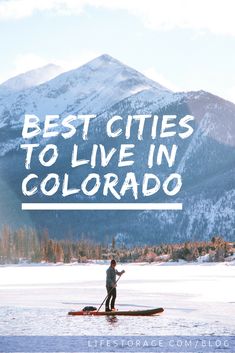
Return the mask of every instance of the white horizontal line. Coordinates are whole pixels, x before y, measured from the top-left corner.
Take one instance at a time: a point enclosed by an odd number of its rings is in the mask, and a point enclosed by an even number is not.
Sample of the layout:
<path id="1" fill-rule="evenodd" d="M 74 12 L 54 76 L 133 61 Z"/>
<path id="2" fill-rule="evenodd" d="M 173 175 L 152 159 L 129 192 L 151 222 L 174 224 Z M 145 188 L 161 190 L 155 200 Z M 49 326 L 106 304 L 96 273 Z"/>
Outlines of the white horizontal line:
<path id="1" fill-rule="evenodd" d="M 182 210 L 182 203 L 22 203 L 22 210 Z"/>

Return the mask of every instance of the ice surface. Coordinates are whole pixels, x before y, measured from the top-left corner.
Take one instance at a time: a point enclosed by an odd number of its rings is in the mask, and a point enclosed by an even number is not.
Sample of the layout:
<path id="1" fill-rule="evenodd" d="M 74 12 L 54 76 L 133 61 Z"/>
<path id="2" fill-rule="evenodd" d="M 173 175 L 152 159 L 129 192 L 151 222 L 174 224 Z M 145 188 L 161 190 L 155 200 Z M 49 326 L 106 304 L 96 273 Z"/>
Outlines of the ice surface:
<path id="1" fill-rule="evenodd" d="M 161 316 L 149 317 L 119 317 L 110 319 L 106 317 L 71 317 L 67 315 L 68 311 L 81 309 L 87 305 L 99 306 L 105 295 L 105 271 L 108 265 L 93 264 L 79 265 L 24 265 L 4 266 L 0 267 L 0 314 L 1 318 L 0 325 L 1 335 L 235 335 L 234 319 L 235 313 L 234 287 L 235 269 L 234 261 L 229 263 L 211 264 L 128 264 L 120 265 L 116 268 L 126 270 L 125 274 L 118 283 L 118 293 L 117 306 L 120 310 L 162 307 L 166 310 Z"/>

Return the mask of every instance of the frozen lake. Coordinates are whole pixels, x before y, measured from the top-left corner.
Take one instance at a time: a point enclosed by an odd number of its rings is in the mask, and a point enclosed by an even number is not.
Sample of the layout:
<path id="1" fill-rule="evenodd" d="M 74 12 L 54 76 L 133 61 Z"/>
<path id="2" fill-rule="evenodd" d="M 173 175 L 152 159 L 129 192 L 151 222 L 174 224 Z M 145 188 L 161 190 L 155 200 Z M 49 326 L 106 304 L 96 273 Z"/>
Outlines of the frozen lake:
<path id="1" fill-rule="evenodd" d="M 90 264 L 62 265 L 28 265 L 0 266 L 0 329 L 1 335 L 235 335 L 235 262 L 230 263 L 206 264 L 133 264 L 118 265 L 117 270 L 127 270 L 118 283 L 118 297 L 115 305 L 119 310 L 162 307 L 166 310 L 162 315 L 153 317 L 119 317 L 111 319 L 104 317 L 73 317 L 67 315 L 68 311 L 82 308 L 87 305 L 99 306 L 106 294 L 105 285 L 105 273 L 107 265 Z"/>

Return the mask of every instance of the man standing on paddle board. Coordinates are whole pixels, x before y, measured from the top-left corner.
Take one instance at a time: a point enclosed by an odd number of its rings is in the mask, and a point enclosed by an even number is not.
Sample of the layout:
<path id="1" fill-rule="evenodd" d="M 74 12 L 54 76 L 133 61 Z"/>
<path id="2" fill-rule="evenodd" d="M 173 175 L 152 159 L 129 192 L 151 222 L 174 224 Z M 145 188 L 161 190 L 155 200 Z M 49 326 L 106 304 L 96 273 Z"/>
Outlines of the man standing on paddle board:
<path id="1" fill-rule="evenodd" d="M 115 311 L 116 290 L 116 275 L 121 276 L 125 271 L 118 272 L 115 268 L 116 266 L 116 262 L 113 258 L 111 261 L 110 267 L 107 269 L 106 274 L 106 287 L 108 296 L 105 305 L 106 311 Z M 110 307 L 110 299 L 111 301 L 111 310 Z"/>

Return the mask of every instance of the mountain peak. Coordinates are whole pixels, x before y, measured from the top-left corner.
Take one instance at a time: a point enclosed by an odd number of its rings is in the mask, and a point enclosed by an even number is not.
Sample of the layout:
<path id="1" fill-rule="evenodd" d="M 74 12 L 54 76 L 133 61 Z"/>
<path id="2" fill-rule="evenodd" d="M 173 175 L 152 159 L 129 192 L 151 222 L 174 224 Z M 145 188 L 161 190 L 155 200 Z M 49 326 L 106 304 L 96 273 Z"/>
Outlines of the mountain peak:
<path id="1" fill-rule="evenodd" d="M 117 60 L 108 54 L 106 54 L 106 53 L 101 55 L 95 59 L 93 60 L 99 59 L 103 61 L 107 61 L 105 62 L 110 61 L 117 61 Z"/>
<path id="2" fill-rule="evenodd" d="M 84 74 L 90 76 L 92 70 L 92 77 L 99 76 L 104 76 L 115 84 L 116 81 L 122 82 L 127 81 L 131 84 L 137 85 L 137 81 L 143 89 L 152 87 L 151 88 L 166 92 L 166 91 L 170 92 L 170 90 L 158 83 L 150 79 L 140 72 L 127 65 L 115 58 L 110 55 L 105 53 L 93 59 L 87 63 L 80 67 L 72 71 L 80 74 L 82 70 Z"/>
<path id="3" fill-rule="evenodd" d="M 28 71 L 13 77 L 2 83 L 0 86 L 2 89 L 6 89 L 9 92 L 15 92 L 19 91 L 36 86 L 54 78 L 58 75 L 64 71 L 61 67 L 52 63 L 50 63 L 46 65 L 36 69 L 30 70 Z"/>
<path id="4" fill-rule="evenodd" d="M 104 67 L 107 69 L 109 65 L 111 67 L 114 66 L 118 66 L 120 69 L 127 66 L 121 62 L 113 57 L 107 54 L 103 54 L 93 59 L 87 63 L 83 65 L 84 67 L 87 66 L 93 69 L 98 69 Z"/>
<path id="5" fill-rule="evenodd" d="M 28 111 L 33 110 L 36 114 L 37 110 L 48 115 L 48 111 L 56 114 L 60 111 L 64 113 L 76 114 L 80 113 L 84 114 L 95 113 L 97 114 L 107 110 L 115 104 L 124 99 L 143 91 L 154 91 L 154 95 L 160 97 L 164 97 L 171 92 L 134 69 L 126 65 L 107 54 L 104 54 L 75 69 L 65 72 L 60 73 L 60 68 L 53 64 L 49 64 L 39 69 L 30 71 L 9 80 L 0 87 L 0 92 L 3 91 L 2 97 L 9 95 L 13 92 L 21 91 L 23 89 L 27 89 L 23 96 L 14 93 L 14 97 L 12 98 L 17 106 L 21 106 L 24 112 L 27 106 Z M 48 80 L 48 75 L 55 76 Z M 9 100 L 10 106 L 13 100 Z M 16 123 L 20 120 L 16 117 Z M 11 124 L 13 123 L 13 119 L 11 119 Z"/>

